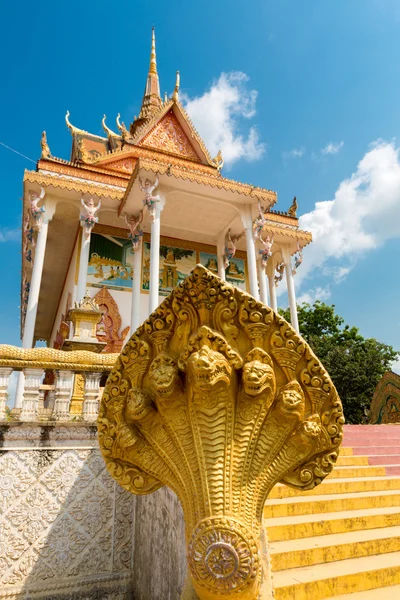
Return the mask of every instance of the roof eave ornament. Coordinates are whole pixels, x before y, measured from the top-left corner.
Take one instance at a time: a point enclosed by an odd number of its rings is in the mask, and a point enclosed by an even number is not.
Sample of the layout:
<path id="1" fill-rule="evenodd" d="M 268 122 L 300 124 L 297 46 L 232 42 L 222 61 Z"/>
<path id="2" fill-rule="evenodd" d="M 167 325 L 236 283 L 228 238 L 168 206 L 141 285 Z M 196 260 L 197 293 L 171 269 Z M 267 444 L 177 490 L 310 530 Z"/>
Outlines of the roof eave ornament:
<path id="1" fill-rule="evenodd" d="M 116 119 L 116 123 L 118 128 L 121 133 L 121 137 L 124 144 L 130 141 L 131 136 L 126 127 L 124 123 L 120 121 L 120 114 L 119 112 Z"/>
<path id="2" fill-rule="evenodd" d="M 111 130 L 106 124 L 106 115 L 104 114 L 102 121 L 102 125 L 103 129 L 106 133 L 109 138 L 120 138 L 120 136 Z"/>
<path id="3" fill-rule="evenodd" d="M 42 131 L 41 144 L 41 159 L 51 158 L 51 152 L 49 146 L 47 142 L 47 136 L 46 131 Z"/>
<path id="4" fill-rule="evenodd" d="M 288 209 L 287 213 L 289 216 L 297 218 L 297 213 L 298 205 L 297 201 L 296 196 L 294 196 L 293 201 L 289 209 Z"/>
<path id="5" fill-rule="evenodd" d="M 71 133 L 71 135 L 74 135 L 79 133 L 86 134 L 87 132 L 76 127 L 72 125 L 69 119 L 70 114 L 69 110 L 67 110 L 65 118 L 66 124 Z"/>
<path id="6" fill-rule="evenodd" d="M 224 161 L 221 150 L 219 150 L 216 156 L 212 161 L 214 165 L 218 170 L 220 173 L 224 165 Z"/>

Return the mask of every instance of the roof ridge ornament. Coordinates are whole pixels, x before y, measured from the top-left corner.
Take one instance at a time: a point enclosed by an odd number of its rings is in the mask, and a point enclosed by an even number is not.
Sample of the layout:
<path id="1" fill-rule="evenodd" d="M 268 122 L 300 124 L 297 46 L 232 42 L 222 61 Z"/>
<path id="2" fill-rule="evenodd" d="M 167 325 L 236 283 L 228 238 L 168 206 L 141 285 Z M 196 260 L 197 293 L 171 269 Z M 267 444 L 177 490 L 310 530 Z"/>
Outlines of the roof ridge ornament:
<path id="1" fill-rule="evenodd" d="M 216 156 L 212 161 L 217 168 L 220 173 L 224 165 L 224 161 L 221 150 L 220 148 Z"/>
<path id="2" fill-rule="evenodd" d="M 66 124 L 72 135 L 78 134 L 79 133 L 84 134 L 88 134 L 88 132 L 84 130 L 78 128 L 72 125 L 70 121 L 69 120 L 70 113 L 69 110 L 67 110 L 65 118 Z"/>
<path id="3" fill-rule="evenodd" d="M 47 142 L 47 136 L 46 131 L 42 131 L 41 144 L 41 159 L 51 158 L 51 152 L 49 146 Z"/>
<path id="4" fill-rule="evenodd" d="M 292 217 L 297 217 L 297 213 L 298 205 L 296 196 L 294 196 L 292 203 L 287 212 L 288 215 Z"/>
<path id="5" fill-rule="evenodd" d="M 103 129 L 107 134 L 110 139 L 110 137 L 115 138 L 119 138 L 120 136 L 111 130 L 106 124 L 106 115 L 104 114 L 102 121 L 102 125 Z"/>

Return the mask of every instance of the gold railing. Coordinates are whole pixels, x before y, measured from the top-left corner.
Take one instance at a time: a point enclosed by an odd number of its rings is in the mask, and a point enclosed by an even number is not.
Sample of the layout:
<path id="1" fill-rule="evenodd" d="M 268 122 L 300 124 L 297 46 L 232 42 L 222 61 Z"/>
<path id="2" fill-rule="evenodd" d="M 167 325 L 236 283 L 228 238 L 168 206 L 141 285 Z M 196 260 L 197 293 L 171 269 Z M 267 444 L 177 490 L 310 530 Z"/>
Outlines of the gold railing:
<path id="1" fill-rule="evenodd" d="M 44 348 L 24 349 L 7 345 L 0 345 L 0 421 L 18 420 L 23 421 L 93 421 L 97 419 L 99 405 L 105 380 L 117 360 L 118 354 L 100 354 L 87 351 L 66 351 Z M 8 406 L 10 376 L 15 371 L 23 372 L 23 376 L 19 376 L 14 409 Z"/>

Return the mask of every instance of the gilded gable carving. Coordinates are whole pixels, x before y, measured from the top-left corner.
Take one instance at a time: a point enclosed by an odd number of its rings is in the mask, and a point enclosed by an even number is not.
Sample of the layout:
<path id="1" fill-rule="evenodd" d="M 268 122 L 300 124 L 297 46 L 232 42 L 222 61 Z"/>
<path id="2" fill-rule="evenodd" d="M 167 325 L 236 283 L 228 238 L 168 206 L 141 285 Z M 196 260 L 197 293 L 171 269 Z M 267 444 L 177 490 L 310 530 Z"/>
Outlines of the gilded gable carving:
<path id="1" fill-rule="evenodd" d="M 197 154 L 174 114 L 170 111 L 160 121 L 145 137 L 139 145 L 157 149 L 166 152 L 179 155 L 193 161 L 200 162 Z"/>

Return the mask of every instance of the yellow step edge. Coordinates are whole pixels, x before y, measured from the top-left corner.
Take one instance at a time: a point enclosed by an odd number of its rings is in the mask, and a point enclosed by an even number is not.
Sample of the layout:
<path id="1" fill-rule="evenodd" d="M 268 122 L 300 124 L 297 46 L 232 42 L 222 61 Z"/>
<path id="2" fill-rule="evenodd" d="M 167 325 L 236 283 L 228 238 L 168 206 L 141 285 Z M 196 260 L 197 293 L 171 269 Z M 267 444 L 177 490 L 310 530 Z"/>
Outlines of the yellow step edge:
<path id="1" fill-rule="evenodd" d="M 372 466 L 367 465 L 359 466 L 347 466 L 335 466 L 335 467 L 328 477 L 330 479 L 335 478 L 351 478 L 374 477 L 386 477 L 386 468 L 384 465 Z"/>
<path id="2" fill-rule="evenodd" d="M 352 456 L 353 454 L 353 448 L 351 447 L 341 447 L 340 450 L 340 456 Z"/>
<path id="3" fill-rule="evenodd" d="M 373 492 L 361 494 L 357 493 L 351 494 L 320 496 L 315 496 L 313 499 L 297 497 L 293 503 L 292 499 L 272 500 L 268 499 L 264 507 L 264 518 L 270 518 L 294 515 L 315 514 L 373 508 L 396 506 L 400 506 L 400 493 L 397 491 L 384 491 L 382 492 Z"/>
<path id="4" fill-rule="evenodd" d="M 400 526 L 366 531 L 358 531 L 347 533 L 321 536 L 283 542 L 270 543 L 270 548 L 272 567 L 274 572 L 282 570 L 339 561 L 352 558 L 367 556 L 373 556 L 385 553 L 400 552 Z"/>
<path id="5" fill-rule="evenodd" d="M 311 490 L 305 491 L 294 489 L 282 484 L 276 485 L 271 492 L 268 499 L 280 499 L 284 498 L 318 496 L 328 494 L 343 494 L 348 493 L 377 491 L 400 490 L 400 477 L 380 477 L 365 477 L 362 479 L 336 479 L 332 480 L 326 479 L 322 483 Z"/>
<path id="6" fill-rule="evenodd" d="M 334 598 L 342 594 L 349 594 L 362 591 L 400 584 L 400 552 L 393 552 L 388 554 L 383 554 L 373 557 L 366 557 L 351 559 L 320 565 L 278 572 L 273 575 L 275 594 L 275 600 L 322 600 L 329 597 Z"/>
<path id="7" fill-rule="evenodd" d="M 395 600 L 400 598 L 400 585 L 389 585 L 388 587 L 382 588 L 377 588 L 373 590 L 370 590 L 343 595 L 327 598 L 326 600 L 332 600 L 332 598 L 335 598 L 335 600 Z"/>
<path id="8" fill-rule="evenodd" d="M 285 517 L 281 517 L 266 520 L 265 524 L 267 528 L 269 543 L 275 542 L 293 540 L 326 535 L 390 527 L 396 526 L 400 525 L 400 507 L 392 507 L 347 511 L 340 513 L 328 513 L 321 515 L 305 515 Z"/>
<path id="9" fill-rule="evenodd" d="M 336 465 L 339 466 L 367 466 L 369 465 L 369 461 L 368 456 L 344 456 L 340 455 L 337 460 Z"/>

